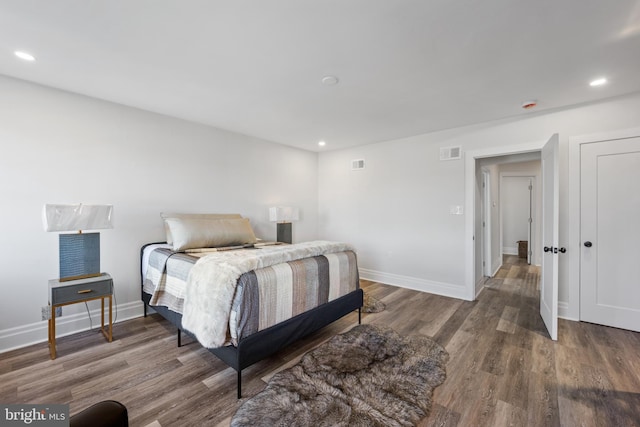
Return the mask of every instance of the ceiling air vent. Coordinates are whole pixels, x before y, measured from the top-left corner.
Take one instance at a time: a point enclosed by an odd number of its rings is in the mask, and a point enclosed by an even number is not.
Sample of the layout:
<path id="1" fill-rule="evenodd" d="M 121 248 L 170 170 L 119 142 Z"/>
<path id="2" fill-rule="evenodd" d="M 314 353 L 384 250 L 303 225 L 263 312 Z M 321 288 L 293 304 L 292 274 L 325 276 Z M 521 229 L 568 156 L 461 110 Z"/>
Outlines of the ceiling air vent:
<path id="1" fill-rule="evenodd" d="M 440 150 L 440 159 L 441 161 L 446 160 L 456 160 L 461 159 L 461 147 L 459 146 L 457 147 L 441 147 Z"/>
<path id="2" fill-rule="evenodd" d="M 363 170 L 365 167 L 365 160 L 363 159 L 356 159 L 351 161 L 351 170 L 354 171 L 359 170 Z"/>

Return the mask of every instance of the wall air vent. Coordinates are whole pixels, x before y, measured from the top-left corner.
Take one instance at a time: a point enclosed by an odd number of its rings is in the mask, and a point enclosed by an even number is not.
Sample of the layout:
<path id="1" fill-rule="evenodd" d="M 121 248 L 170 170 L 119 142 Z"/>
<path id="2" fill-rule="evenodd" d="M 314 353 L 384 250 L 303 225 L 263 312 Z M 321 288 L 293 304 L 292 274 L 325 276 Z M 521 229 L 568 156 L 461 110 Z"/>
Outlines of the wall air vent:
<path id="1" fill-rule="evenodd" d="M 365 160 L 363 159 L 356 159 L 351 161 L 351 170 L 354 171 L 359 170 L 363 170 L 365 167 Z"/>
<path id="2" fill-rule="evenodd" d="M 462 154 L 461 148 L 462 147 L 459 146 L 455 147 L 441 147 L 440 150 L 440 159 L 441 161 L 446 160 L 457 160 L 462 158 L 461 154 Z"/>

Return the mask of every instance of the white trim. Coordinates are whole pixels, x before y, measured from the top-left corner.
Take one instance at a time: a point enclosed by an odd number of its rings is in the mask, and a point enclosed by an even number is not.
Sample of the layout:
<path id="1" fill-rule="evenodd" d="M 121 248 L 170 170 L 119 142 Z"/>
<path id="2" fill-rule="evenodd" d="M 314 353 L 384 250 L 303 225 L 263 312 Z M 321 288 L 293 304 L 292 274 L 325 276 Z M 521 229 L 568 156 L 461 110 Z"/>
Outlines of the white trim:
<path id="1" fill-rule="evenodd" d="M 48 321 L 42 321 L 4 330 L 0 330 L 0 353 L 47 341 L 48 339 Z M 89 320 L 86 311 L 84 312 L 62 317 L 56 319 L 56 336 L 57 338 L 73 334 L 90 329 Z M 117 305 L 117 319 L 115 304 L 113 311 L 114 320 L 119 322 L 143 316 L 143 304 L 141 300 Z M 99 307 L 90 311 L 94 329 L 99 328 L 100 314 Z M 106 322 L 109 315 L 105 315 Z"/>
<path id="2" fill-rule="evenodd" d="M 477 299 L 482 292 L 485 288 L 485 284 L 486 280 L 482 280 L 480 282 L 480 287 L 477 283 L 476 286 L 476 293 L 475 298 Z M 486 277 L 484 278 L 486 279 Z"/>
<path id="3" fill-rule="evenodd" d="M 474 194 L 476 175 L 476 160 L 481 158 L 540 151 L 547 141 L 537 141 L 529 143 L 488 148 L 470 151 L 465 152 L 465 207 L 467 214 L 465 220 L 465 281 L 464 292 L 466 297 L 462 299 L 473 300 L 476 293 L 474 276 L 475 274 L 475 244 L 474 240 L 475 230 L 475 194 Z"/>
<path id="4" fill-rule="evenodd" d="M 566 246 L 569 259 L 569 284 L 568 291 L 569 302 L 566 312 L 564 310 L 560 316 L 560 307 L 558 316 L 573 320 L 580 320 L 580 252 L 581 248 L 580 233 L 580 220 L 581 215 L 580 206 L 580 170 L 581 164 L 580 153 L 582 144 L 638 137 L 640 133 L 640 128 L 627 129 L 608 132 L 574 136 L 569 138 L 568 151 L 568 175 L 569 219 L 569 241 Z"/>
<path id="5" fill-rule="evenodd" d="M 495 267 L 494 265 L 493 271 L 491 275 L 491 277 L 494 277 L 503 265 L 502 262 L 502 257 L 498 257 L 500 258 L 499 261 Z"/>
<path id="6" fill-rule="evenodd" d="M 570 307 L 568 302 L 564 301 L 558 301 L 558 317 L 564 319 L 572 321 L 579 321 L 579 319 L 570 315 L 571 312 Z"/>
<path id="7" fill-rule="evenodd" d="M 503 247 L 502 253 L 505 255 L 518 255 L 518 248 L 516 247 Z"/>
<path id="8" fill-rule="evenodd" d="M 359 274 L 361 279 L 367 280 L 395 286 L 424 292 L 460 299 L 466 299 L 465 287 L 456 285 L 396 274 L 377 271 L 363 268 L 359 268 Z"/>
<path id="9" fill-rule="evenodd" d="M 483 276 L 490 276 L 493 262 L 492 255 L 492 226 L 491 203 L 491 173 L 489 169 L 482 169 L 483 184 L 482 205 L 482 213 L 481 215 L 484 223 L 483 230 L 482 253 L 483 251 Z M 479 294 L 479 292 L 476 292 L 476 299 Z"/>
<path id="10" fill-rule="evenodd" d="M 598 142 L 622 139 L 634 138 L 640 136 L 640 127 L 635 128 L 631 128 L 613 131 L 604 132 L 591 134 L 581 135 L 574 136 L 569 138 L 569 142 L 578 144 Z"/>

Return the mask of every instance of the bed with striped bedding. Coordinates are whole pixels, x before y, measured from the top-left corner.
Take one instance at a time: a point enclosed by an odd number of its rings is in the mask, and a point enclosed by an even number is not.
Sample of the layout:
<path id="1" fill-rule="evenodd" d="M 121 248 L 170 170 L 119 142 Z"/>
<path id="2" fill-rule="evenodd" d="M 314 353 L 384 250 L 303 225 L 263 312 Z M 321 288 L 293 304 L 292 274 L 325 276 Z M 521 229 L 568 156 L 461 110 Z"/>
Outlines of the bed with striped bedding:
<path id="1" fill-rule="evenodd" d="M 281 263 L 250 271 L 241 275 L 237 283 L 228 319 L 229 329 L 224 345 L 237 345 L 239 340 L 259 331 L 266 329 L 316 307 L 327 303 L 356 290 L 359 286 L 356 256 L 352 250 L 342 252 L 332 253 Z M 157 248 L 151 252 L 146 270 L 146 276 L 143 283 L 143 291 L 151 295 L 149 306 L 163 306 L 176 313 L 183 314 L 186 289 L 188 283 L 189 273 L 198 260 L 208 253 L 187 253 L 175 252 L 168 248 Z M 260 249 L 239 249 L 238 252 L 249 254 Z"/>
<path id="2" fill-rule="evenodd" d="M 262 267 L 241 273 L 235 284 L 232 297 L 229 301 L 230 309 L 225 315 L 225 335 L 219 345 L 209 345 L 212 341 L 198 336 L 198 328 L 187 328 L 203 345 L 238 371 L 238 397 L 241 393 L 241 370 L 306 335 L 332 322 L 354 310 L 359 310 L 362 305 L 362 292 L 359 285 L 356 253 L 347 246 L 345 250 L 339 250 L 280 263 L 275 261 L 257 263 Z M 150 246 L 142 252 L 143 281 L 142 285 L 143 301 L 175 324 L 181 330 L 185 329 L 184 314 L 190 310 L 188 304 L 194 299 L 201 307 L 197 310 L 206 310 L 207 305 L 202 306 L 206 298 L 187 298 L 194 281 L 194 270 L 219 256 L 227 260 L 248 256 L 254 258 L 263 251 L 277 255 L 274 259 L 279 259 L 281 250 L 292 252 L 295 245 L 288 245 L 282 248 L 254 249 L 239 249 L 223 255 L 203 253 L 187 253 L 175 252 L 169 248 Z M 211 317 L 211 313 L 205 313 L 221 324 L 221 317 Z"/>

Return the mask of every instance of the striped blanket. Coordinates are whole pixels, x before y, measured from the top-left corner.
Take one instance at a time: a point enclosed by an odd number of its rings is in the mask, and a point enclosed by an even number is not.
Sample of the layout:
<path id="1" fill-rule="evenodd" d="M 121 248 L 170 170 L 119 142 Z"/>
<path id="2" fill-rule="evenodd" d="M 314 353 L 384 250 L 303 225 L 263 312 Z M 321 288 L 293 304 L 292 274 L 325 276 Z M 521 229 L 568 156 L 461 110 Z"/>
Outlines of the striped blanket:
<path id="1" fill-rule="evenodd" d="M 256 249 L 245 249 L 229 253 L 200 254 L 201 260 L 194 256 L 175 253 L 168 249 L 156 249 L 151 254 L 144 283 L 144 291 L 152 295 L 150 305 L 163 305 L 183 315 L 183 326 L 194 333 L 203 345 L 210 348 L 228 344 L 236 345 L 239 340 L 253 333 L 267 328 L 317 306 L 347 294 L 358 288 L 357 260 L 351 246 L 326 242 L 310 242 L 304 244 Z M 216 279 L 225 276 L 230 270 L 234 272 L 231 276 L 236 278 L 230 287 Z M 190 311 L 192 315 L 190 322 L 187 315 Z"/>

